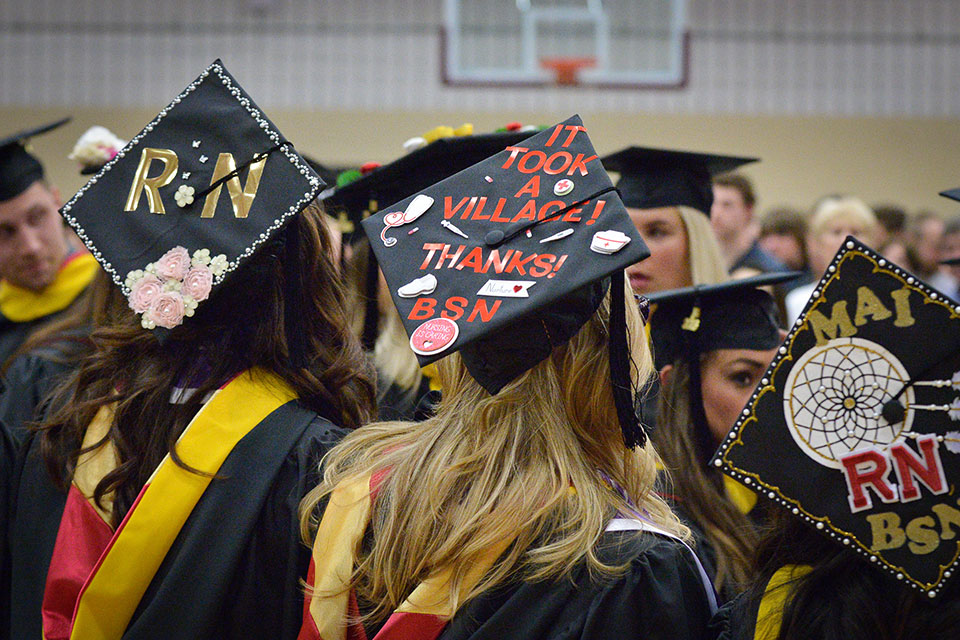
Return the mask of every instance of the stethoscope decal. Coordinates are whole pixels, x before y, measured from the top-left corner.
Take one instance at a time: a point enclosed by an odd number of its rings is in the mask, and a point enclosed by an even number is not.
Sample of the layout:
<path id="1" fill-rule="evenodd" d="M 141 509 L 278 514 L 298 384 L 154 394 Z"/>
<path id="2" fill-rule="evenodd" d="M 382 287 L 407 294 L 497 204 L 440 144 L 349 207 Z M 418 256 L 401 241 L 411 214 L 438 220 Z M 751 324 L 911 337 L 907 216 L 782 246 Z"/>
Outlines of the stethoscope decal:
<path id="1" fill-rule="evenodd" d="M 391 247 L 397 243 L 397 239 L 385 236 L 386 231 L 391 228 L 401 226 L 412 222 L 416 220 L 421 216 L 432 206 L 434 199 L 424 194 L 418 194 L 408 205 L 405 211 L 401 212 L 397 211 L 388 213 L 384 216 L 383 221 L 385 226 L 381 232 L 381 239 L 386 247 Z"/>

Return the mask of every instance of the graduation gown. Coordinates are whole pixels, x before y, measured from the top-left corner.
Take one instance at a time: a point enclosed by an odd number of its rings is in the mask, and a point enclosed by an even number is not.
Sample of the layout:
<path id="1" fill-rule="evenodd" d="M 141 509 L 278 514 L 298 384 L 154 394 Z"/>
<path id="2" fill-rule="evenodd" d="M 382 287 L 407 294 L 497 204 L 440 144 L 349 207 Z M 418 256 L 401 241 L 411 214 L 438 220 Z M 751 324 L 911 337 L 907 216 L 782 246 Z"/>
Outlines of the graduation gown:
<path id="1" fill-rule="evenodd" d="M 615 639 L 640 638 L 647 640 L 682 640 L 702 638 L 711 615 L 710 604 L 693 554 L 679 542 L 658 534 L 638 536 L 633 533 L 619 531 L 605 533 L 601 540 L 601 558 L 610 563 L 630 562 L 624 575 L 605 579 L 590 576 L 585 565 L 580 565 L 571 575 L 552 581 L 514 585 L 484 594 L 470 602 L 457 613 L 440 636 L 441 640 L 487 640 L 541 638 Z"/>
<path id="2" fill-rule="evenodd" d="M 0 364 L 4 363 L 26 339 L 31 333 L 42 325 L 53 320 L 73 303 L 92 281 L 99 268 L 93 256 L 86 252 L 78 252 L 70 256 L 61 267 L 52 283 L 39 293 L 21 288 L 6 281 L 0 281 Z"/>
<path id="3" fill-rule="evenodd" d="M 110 637 L 137 638 L 211 638 L 218 637 L 273 638 L 295 637 L 300 624 L 303 598 L 300 583 L 309 565 L 310 550 L 300 541 L 298 511 L 300 499 L 319 482 L 318 461 L 345 433 L 292 398 L 271 411 L 234 444 L 186 517 L 166 551 L 161 549 L 155 571 L 142 577 L 142 596 L 123 585 L 128 573 L 137 571 L 151 559 L 150 548 L 121 551 L 123 536 L 136 534 L 136 518 L 149 546 L 153 533 L 149 511 L 143 510 L 152 504 L 164 509 L 176 496 L 151 492 L 160 485 L 163 463 L 143 491 L 86 581 L 72 624 L 73 633 L 81 638 L 81 609 L 94 621 L 117 625 L 118 611 L 126 605 L 129 621 Z M 30 438 L 20 456 L 11 512 L 11 637 L 40 638 L 42 621 L 41 609 L 49 602 L 51 559 L 59 552 L 58 539 L 69 497 L 50 484 L 34 438 Z M 112 599 L 91 600 L 98 584 L 116 592 Z M 220 422 L 231 422 L 230 416 L 220 416 Z"/>
<path id="4" fill-rule="evenodd" d="M 4 377 L 3 389 L 0 393 L 0 421 L 8 427 L 13 441 L 17 444 L 24 442 L 30 423 L 43 419 L 43 405 L 57 386 L 90 350 L 89 335 L 90 327 L 86 326 L 66 332 L 26 353 L 20 355 L 11 362 Z"/>
<path id="5" fill-rule="evenodd" d="M 718 606 L 708 577 L 690 547 L 650 522 L 620 516 L 611 520 L 595 549 L 604 563 L 627 566 L 623 574 L 612 576 L 592 575 L 585 562 L 577 565 L 571 572 L 553 580 L 508 583 L 469 601 L 451 617 L 450 584 L 455 578 L 449 568 L 426 577 L 384 622 L 362 625 L 349 619 L 366 609 L 344 580 L 352 571 L 355 550 L 370 533 L 369 522 L 380 473 L 343 480 L 331 493 L 317 531 L 308 584 L 315 588 L 306 597 L 299 640 L 467 640 L 500 640 L 514 638 L 640 638 L 682 640 L 700 640 Z M 513 541 L 507 535 L 496 547 L 485 549 L 459 582 L 459 592 L 465 595 L 490 569 Z"/>

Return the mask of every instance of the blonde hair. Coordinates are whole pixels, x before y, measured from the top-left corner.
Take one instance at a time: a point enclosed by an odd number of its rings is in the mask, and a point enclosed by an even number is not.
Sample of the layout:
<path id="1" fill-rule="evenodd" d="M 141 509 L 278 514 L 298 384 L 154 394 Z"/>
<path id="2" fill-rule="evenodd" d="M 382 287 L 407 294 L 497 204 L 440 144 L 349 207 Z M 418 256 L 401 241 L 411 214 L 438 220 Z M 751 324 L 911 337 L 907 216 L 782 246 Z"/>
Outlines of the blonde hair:
<path id="1" fill-rule="evenodd" d="M 491 396 L 470 376 L 457 353 L 438 362 L 444 396 L 436 415 L 420 423 L 392 422 L 370 424 L 351 433 L 326 456 L 323 482 L 302 502 L 301 525 L 306 539 L 316 530 L 318 505 L 341 482 L 389 470 L 378 491 L 371 518 L 372 542 L 355 556 L 350 586 L 372 606 L 371 619 L 392 612 L 419 583 L 442 571 L 451 571 L 449 599 L 453 613 L 468 600 L 512 579 L 536 580 L 563 575 L 584 559 L 592 571 L 615 573 L 626 567 L 604 565 L 594 549 L 609 519 L 630 506 L 601 480 L 601 471 L 620 484 L 657 525 L 684 537 L 689 534 L 654 491 L 657 457 L 651 445 L 634 451 L 624 447 L 609 382 L 607 318 L 609 314 L 609 294 L 600 309 L 568 343 L 559 347 L 546 359 Z M 634 304 L 627 304 L 627 323 L 635 380 L 641 384 L 653 373 L 653 365 L 639 313 Z M 465 575 L 489 550 L 508 539 L 514 542 L 463 599 L 457 596 Z"/>
<path id="2" fill-rule="evenodd" d="M 872 234 L 878 225 L 878 221 L 872 209 L 859 198 L 847 196 L 826 197 L 818 202 L 814 209 L 809 225 L 809 235 L 816 236 L 822 233 L 827 225 L 839 219 L 849 220 L 859 224 L 868 234 Z"/>
<path id="3" fill-rule="evenodd" d="M 691 281 L 693 285 L 716 284 L 727 281 L 729 277 L 726 266 L 726 262 L 722 255 L 718 242 L 710 225 L 708 216 L 698 210 L 685 206 L 676 206 L 687 233 L 688 259 L 690 270 Z"/>
<path id="4" fill-rule="evenodd" d="M 378 305 L 379 313 L 377 339 L 374 346 L 373 358 L 378 374 L 378 391 L 381 395 L 393 384 L 410 394 L 412 398 L 419 386 L 422 376 L 416 356 L 410 347 L 400 316 L 388 296 L 378 295 Z M 369 243 L 364 242 L 356 246 L 346 268 L 346 275 L 348 294 L 347 307 L 350 311 L 350 326 L 357 337 L 362 335 L 367 305 L 366 281 L 370 249 Z"/>

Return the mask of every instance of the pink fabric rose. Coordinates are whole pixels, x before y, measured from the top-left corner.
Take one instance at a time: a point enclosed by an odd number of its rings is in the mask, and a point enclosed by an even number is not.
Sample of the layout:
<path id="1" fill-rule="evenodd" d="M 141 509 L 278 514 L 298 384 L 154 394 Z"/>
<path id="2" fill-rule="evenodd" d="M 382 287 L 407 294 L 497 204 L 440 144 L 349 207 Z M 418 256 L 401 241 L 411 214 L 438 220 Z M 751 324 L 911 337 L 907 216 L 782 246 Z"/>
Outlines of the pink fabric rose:
<path id="1" fill-rule="evenodd" d="M 206 300 L 211 290 L 213 276 L 211 271 L 206 267 L 201 266 L 191 268 L 186 274 L 183 280 L 182 293 L 191 296 L 194 300 L 198 302 Z"/>
<path id="2" fill-rule="evenodd" d="M 155 263 L 157 272 L 162 278 L 169 280 L 179 280 L 183 279 L 191 265 L 191 260 L 189 252 L 183 247 L 178 246 L 173 248 L 168 251 Z"/>
<path id="3" fill-rule="evenodd" d="M 163 284 L 156 276 L 150 275 L 145 275 L 132 286 L 129 298 L 129 307 L 137 313 L 143 313 L 150 309 L 154 301 L 163 291 Z"/>
<path id="4" fill-rule="evenodd" d="M 148 312 L 149 318 L 158 326 L 171 329 L 181 324 L 183 320 L 185 312 L 185 306 L 182 296 L 177 292 L 164 292 L 155 298 Z"/>

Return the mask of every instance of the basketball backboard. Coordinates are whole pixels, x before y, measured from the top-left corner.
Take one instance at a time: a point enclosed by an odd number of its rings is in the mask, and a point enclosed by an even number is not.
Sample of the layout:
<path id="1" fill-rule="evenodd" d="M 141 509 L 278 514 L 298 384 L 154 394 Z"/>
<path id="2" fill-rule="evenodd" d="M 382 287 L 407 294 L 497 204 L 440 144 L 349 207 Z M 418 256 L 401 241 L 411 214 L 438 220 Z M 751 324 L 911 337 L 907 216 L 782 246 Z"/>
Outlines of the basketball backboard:
<path id="1" fill-rule="evenodd" d="M 611 87 L 680 87 L 686 83 L 687 46 L 685 0 L 446 0 L 443 42 L 444 81 L 451 84 L 480 85 L 581 85 Z"/>

